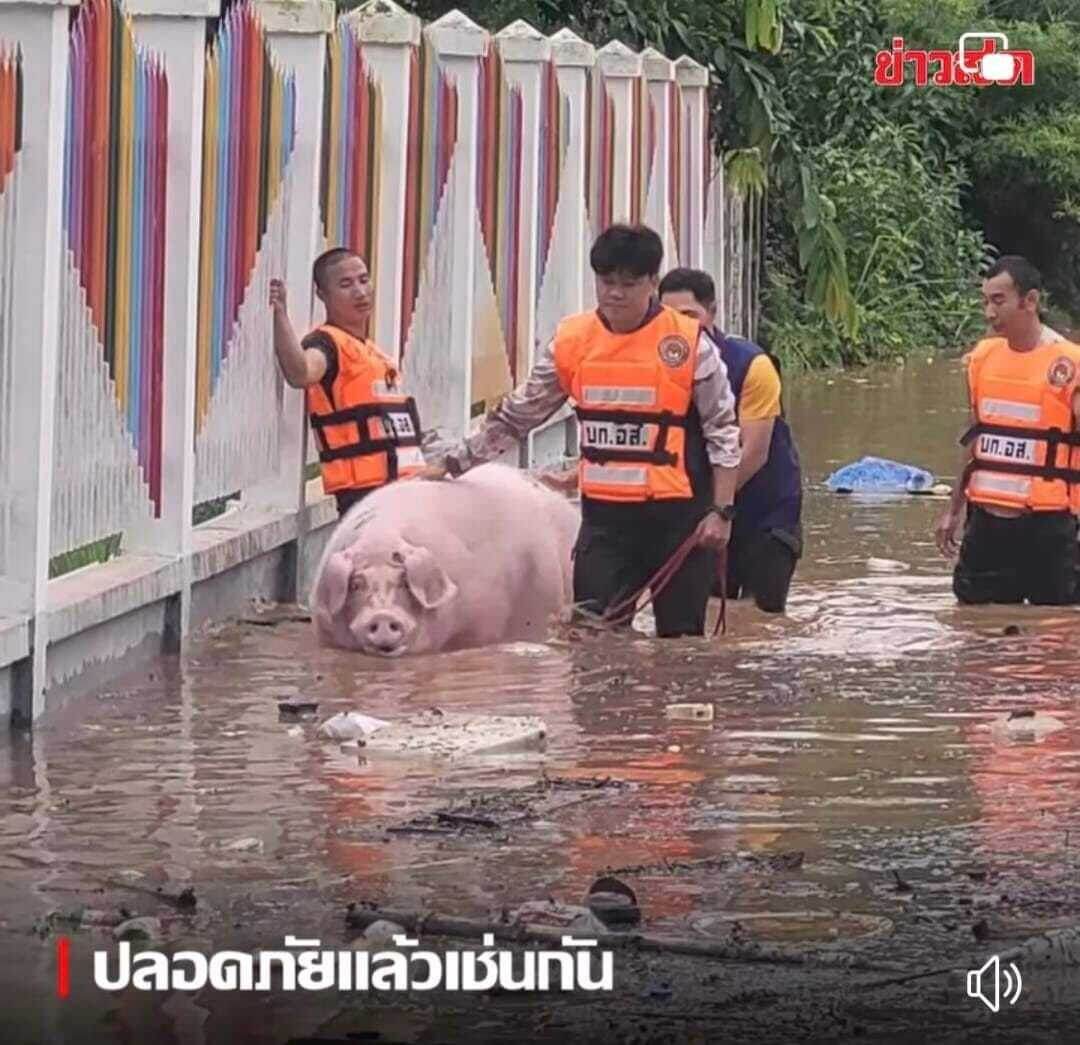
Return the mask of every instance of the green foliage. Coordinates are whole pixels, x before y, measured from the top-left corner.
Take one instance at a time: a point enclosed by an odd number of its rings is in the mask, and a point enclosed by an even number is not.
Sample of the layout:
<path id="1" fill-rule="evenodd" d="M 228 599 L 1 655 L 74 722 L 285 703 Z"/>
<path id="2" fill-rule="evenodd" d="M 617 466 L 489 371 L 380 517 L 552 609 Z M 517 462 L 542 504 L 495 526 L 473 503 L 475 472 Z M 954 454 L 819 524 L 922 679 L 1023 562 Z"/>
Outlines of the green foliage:
<path id="1" fill-rule="evenodd" d="M 122 548 L 122 533 L 117 533 L 51 558 L 49 565 L 49 578 L 53 579 L 89 565 L 103 563 L 119 555 Z M 205 502 L 194 506 L 192 514 L 192 525 L 198 525 L 224 513 L 229 499 L 240 496 L 239 491 L 228 497 Z"/>
<path id="2" fill-rule="evenodd" d="M 945 153 L 970 171 L 971 186 L 964 199 L 967 211 L 1001 252 L 1025 254 L 1042 272 L 1051 297 L 1066 311 L 1080 316 L 1080 153 L 1076 84 L 1080 79 L 1080 5 L 1075 0 L 1023 2 L 1005 0 L 885 0 L 891 28 L 916 46 L 940 46 L 971 29 L 1006 32 L 1011 48 L 1031 50 L 1035 57 L 1035 84 L 1025 87 L 920 89 L 923 97 L 947 99 L 949 114 L 943 134 Z"/>
<path id="3" fill-rule="evenodd" d="M 759 50 L 772 54 L 778 53 L 782 46 L 784 25 L 777 0 L 745 0 L 744 9 L 744 38 L 747 47 L 753 50 Z"/>
<path id="4" fill-rule="evenodd" d="M 791 258 L 781 248 L 771 251 L 765 297 L 765 328 L 771 349 L 791 365 L 851 365 L 898 357 L 908 352 L 955 345 L 969 340 L 980 328 L 975 282 L 984 250 L 980 233 L 964 228 L 959 196 L 964 176 L 956 166 L 940 167 L 925 151 L 918 128 L 884 126 L 874 129 L 865 142 L 825 145 L 816 156 L 818 175 L 835 205 L 839 239 L 832 241 L 830 249 L 844 249 L 856 304 L 857 336 L 849 337 L 801 303 Z"/>
<path id="5" fill-rule="evenodd" d="M 1003 122 L 968 149 L 968 160 L 974 181 L 973 206 L 993 241 L 1009 245 L 1009 251 L 1026 255 L 1044 274 L 1046 286 L 1058 305 L 1073 315 L 1080 315 L 1080 108 L 1061 108 L 1037 121 L 1017 117 Z"/>
<path id="6" fill-rule="evenodd" d="M 120 553 L 122 538 L 120 532 L 52 558 L 49 564 L 49 578 L 53 579 L 89 565 L 106 562 Z"/>
<path id="7" fill-rule="evenodd" d="M 710 69 L 712 124 L 716 149 L 725 154 L 728 183 L 745 194 L 770 190 L 763 325 L 792 363 L 856 363 L 916 348 L 953 347 L 981 324 L 975 280 L 983 250 L 975 224 L 999 253 L 1024 253 L 1042 270 L 1054 301 L 1080 316 L 1080 109 L 1074 97 L 1080 74 L 1080 0 L 484 0 L 401 0 L 427 22 L 456 7 L 493 32 L 521 17 L 547 34 L 566 26 L 597 46 L 616 38 L 634 48 L 652 46 L 670 55 L 689 54 Z M 1033 50 L 1036 58 L 1036 85 L 1022 88 L 879 88 L 873 82 L 874 55 L 898 35 L 913 47 L 953 49 L 963 31 L 1006 31 L 1012 48 Z"/>
<path id="8" fill-rule="evenodd" d="M 403 5 L 426 21 L 434 20 L 455 7 L 493 32 L 521 17 L 546 34 L 566 26 L 598 47 L 615 38 L 638 50 L 649 45 L 669 55 L 689 54 L 714 74 L 711 104 L 717 146 L 731 151 L 736 178 L 744 185 L 760 188 L 771 171 L 782 201 L 795 217 L 796 230 L 808 232 L 800 255 L 808 269 L 805 287 L 813 303 L 833 320 L 849 327 L 855 317 L 841 250 L 835 250 L 836 228 L 830 224 L 820 191 L 813 183 L 812 168 L 791 136 L 792 117 L 775 73 L 794 40 L 796 47 L 836 48 L 836 40 L 825 30 L 787 11 L 787 0 L 729 0 L 720 4 L 701 0 L 497 0 L 493 3 L 473 0 L 404 0 Z M 349 0 L 339 0 L 339 9 L 357 5 Z M 810 13 L 829 5 L 809 4 Z"/>

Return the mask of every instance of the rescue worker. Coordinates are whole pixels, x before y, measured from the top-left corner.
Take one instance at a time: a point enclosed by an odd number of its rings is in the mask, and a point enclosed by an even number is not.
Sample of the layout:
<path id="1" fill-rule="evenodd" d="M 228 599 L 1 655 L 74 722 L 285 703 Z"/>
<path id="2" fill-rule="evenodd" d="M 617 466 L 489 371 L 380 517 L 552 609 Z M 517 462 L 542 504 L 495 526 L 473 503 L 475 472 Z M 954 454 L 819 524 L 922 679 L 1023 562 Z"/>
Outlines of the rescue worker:
<path id="1" fill-rule="evenodd" d="M 966 448 L 962 474 L 935 531 L 941 553 L 952 558 L 961 526 L 964 532 L 952 584 L 958 601 L 968 604 L 995 603 L 1059 605 L 1076 601 L 1078 560 L 1076 512 L 1080 511 L 1080 438 L 1077 434 L 1077 418 L 1080 413 L 1080 348 L 1042 325 L 1039 313 L 1041 275 L 1025 258 L 1004 255 L 989 269 L 982 283 L 983 309 L 995 336 L 983 338 L 965 358 L 971 426 L 961 441 Z"/>
<path id="2" fill-rule="evenodd" d="M 373 288 L 365 261 L 351 250 L 336 247 L 319 256 L 312 267 L 316 294 L 325 306 L 326 320 L 300 342 L 288 316 L 284 283 L 278 279 L 270 280 L 270 301 L 274 317 L 274 349 L 288 385 L 305 389 L 311 428 L 318 445 L 324 490 L 335 497 L 341 515 L 372 491 L 397 478 L 415 474 L 423 467 L 420 420 L 414 399 L 401 392 L 398 369 L 368 336 L 373 303 Z"/>
<path id="3" fill-rule="evenodd" d="M 580 454 L 578 469 L 583 521 L 574 552 L 574 602 L 598 615 L 637 592 L 692 534 L 698 544 L 653 603 L 658 637 L 702 635 L 715 571 L 715 552 L 727 546 L 734 512 L 734 489 L 740 454 L 734 399 L 718 349 L 696 320 L 659 305 L 656 294 L 663 249 L 659 235 L 645 226 L 613 225 L 598 237 L 589 254 L 595 280 L 598 309 L 564 319 L 523 384 L 502 401 L 476 434 L 421 474 L 428 478 L 452 477 L 509 449 L 553 414 L 569 397 L 574 403 L 578 419 Z M 687 427 L 695 405 L 712 469 L 711 489 L 695 494 L 686 460 Z"/>
<path id="4" fill-rule="evenodd" d="M 792 577 L 802 552 L 801 510 L 803 502 L 799 455 L 783 412 L 779 363 L 753 342 L 725 334 L 716 327 L 717 305 L 714 280 L 704 271 L 680 267 L 667 273 L 658 285 L 661 303 L 699 321 L 719 348 L 736 400 L 736 411 L 741 433 L 742 457 L 736 482 L 735 515 L 728 555 L 726 594 L 733 599 L 749 593 L 763 612 L 784 613 Z M 709 481 L 698 464 L 694 472 L 697 483 Z M 703 454 L 687 452 L 690 460 L 702 462 Z"/>

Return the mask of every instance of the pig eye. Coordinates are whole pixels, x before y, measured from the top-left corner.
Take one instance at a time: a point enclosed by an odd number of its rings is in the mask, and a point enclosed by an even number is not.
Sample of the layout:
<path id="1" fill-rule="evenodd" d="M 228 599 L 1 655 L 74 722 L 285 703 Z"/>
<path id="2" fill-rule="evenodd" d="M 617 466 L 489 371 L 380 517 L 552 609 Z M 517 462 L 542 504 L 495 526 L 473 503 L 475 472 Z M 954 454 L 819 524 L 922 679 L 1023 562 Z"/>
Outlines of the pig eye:
<path id="1" fill-rule="evenodd" d="M 364 580 L 363 575 L 355 574 L 350 578 L 349 585 L 349 591 L 354 592 L 361 590 L 364 585 Z"/>
<path id="2" fill-rule="evenodd" d="M 396 551 L 391 554 L 391 561 L 395 564 L 399 565 L 403 565 L 405 560 L 403 555 L 400 552 Z"/>

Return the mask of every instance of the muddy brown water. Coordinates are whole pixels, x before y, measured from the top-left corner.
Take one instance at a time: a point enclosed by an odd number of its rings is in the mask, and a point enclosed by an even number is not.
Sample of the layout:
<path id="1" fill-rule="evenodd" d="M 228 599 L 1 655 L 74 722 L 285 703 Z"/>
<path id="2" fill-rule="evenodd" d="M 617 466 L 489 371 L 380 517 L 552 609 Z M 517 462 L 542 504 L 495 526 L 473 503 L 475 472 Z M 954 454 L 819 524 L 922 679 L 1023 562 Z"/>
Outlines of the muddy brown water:
<path id="1" fill-rule="evenodd" d="M 931 533 L 939 498 L 849 498 L 826 493 L 821 481 L 834 468 L 869 452 L 918 464 L 951 482 L 963 420 L 957 363 L 921 361 L 894 369 L 794 381 L 786 398 L 805 467 L 805 546 L 785 619 L 771 618 L 742 603 L 729 606 L 728 636 L 714 641 L 595 637 L 384 662 L 313 648 L 306 624 L 231 625 L 199 639 L 187 655 L 119 680 L 59 721 L 9 739 L 0 751 L 0 974 L 13 1041 L 287 1040 L 328 1018 L 236 1025 L 215 999 L 201 999 L 198 1018 L 96 990 L 87 981 L 91 949 L 112 943 L 102 929 L 73 933 L 76 980 L 66 1003 L 54 999 L 54 937 L 30 934 L 36 918 L 81 905 L 162 917 L 169 944 L 274 946 L 288 933 L 343 945 L 345 903 L 363 898 L 395 909 L 431 909 L 475 918 L 547 895 L 577 903 L 599 871 L 615 867 L 637 894 L 648 929 L 703 939 L 742 938 L 837 949 L 921 969 L 970 963 L 1046 927 L 1080 924 L 1080 738 L 1076 611 L 1026 608 L 959 609 Z M 449 710 L 540 715 L 549 729 L 543 751 L 439 765 L 368 760 L 314 736 L 318 719 L 353 707 L 384 719 L 434 706 Z M 386 831 L 491 790 L 528 787 L 543 775 L 583 780 L 609 778 L 632 786 L 599 788 L 586 801 L 498 830 L 425 835 Z M 986 727 L 1015 709 L 1051 713 L 1065 726 L 1039 742 L 1010 742 Z M 1042 1011 L 1048 1038 L 1075 1021 L 1077 989 L 998 1017 L 1001 1033 Z M 676 700 L 713 702 L 712 723 L 669 722 L 663 706 Z M 320 702 L 315 722 L 281 722 L 276 702 L 291 694 Z M 152 894 L 191 885 L 201 901 L 195 916 L 183 916 Z M 978 1004 L 961 996 L 940 1008 L 977 1029 L 989 1030 Z M 393 1031 L 397 1040 L 429 1040 L 424 1020 Z M 890 1008 L 912 1002 L 901 993 L 869 1021 L 885 1034 Z"/>

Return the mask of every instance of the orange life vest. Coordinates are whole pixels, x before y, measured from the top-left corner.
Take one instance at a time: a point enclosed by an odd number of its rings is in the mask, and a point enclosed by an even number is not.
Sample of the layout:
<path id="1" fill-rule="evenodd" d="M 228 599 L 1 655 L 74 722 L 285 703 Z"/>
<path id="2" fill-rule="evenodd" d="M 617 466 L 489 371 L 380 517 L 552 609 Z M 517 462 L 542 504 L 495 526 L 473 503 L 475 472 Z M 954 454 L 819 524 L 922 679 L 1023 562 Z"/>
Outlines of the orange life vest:
<path id="1" fill-rule="evenodd" d="M 1021 353 L 1010 348 L 1005 338 L 990 338 L 980 341 L 966 358 L 969 391 L 976 421 L 962 439 L 963 446 L 972 444 L 972 460 L 964 475 L 967 499 L 973 503 L 1036 511 L 1080 511 L 1080 436 L 1073 429 L 1072 402 L 1080 377 L 1080 346 L 1059 340 Z"/>
<path id="2" fill-rule="evenodd" d="M 419 470 L 425 465 L 420 448 L 421 426 L 414 398 L 392 392 L 398 374 L 392 362 L 369 340 L 363 342 L 335 326 L 323 325 L 317 329 L 332 340 L 337 350 L 338 372 L 328 390 L 323 381 L 307 387 L 306 398 L 312 429 L 319 443 L 323 483 L 326 493 L 379 486 Z"/>
<path id="3" fill-rule="evenodd" d="M 579 484 L 582 495 L 599 500 L 621 502 L 689 498 L 693 494 L 685 460 L 686 421 L 691 406 L 700 324 L 666 307 L 640 330 L 623 335 L 609 331 L 594 311 L 566 318 L 558 327 L 553 346 L 555 366 L 562 389 L 573 399 L 579 424 Z"/>

